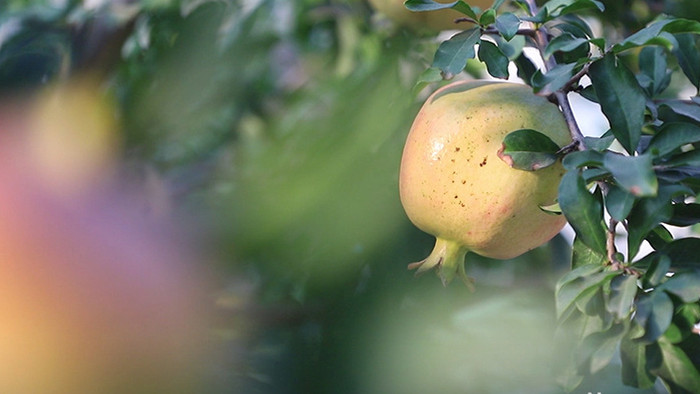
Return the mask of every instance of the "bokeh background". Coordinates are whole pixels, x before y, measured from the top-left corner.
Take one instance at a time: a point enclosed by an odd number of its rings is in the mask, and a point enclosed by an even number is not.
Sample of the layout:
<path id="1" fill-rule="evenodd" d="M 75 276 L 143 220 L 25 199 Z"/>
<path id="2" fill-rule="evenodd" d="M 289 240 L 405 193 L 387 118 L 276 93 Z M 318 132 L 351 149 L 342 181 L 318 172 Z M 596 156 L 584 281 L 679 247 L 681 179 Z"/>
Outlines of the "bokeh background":
<path id="1" fill-rule="evenodd" d="M 432 274 L 416 278 L 405 266 L 428 255 L 434 240 L 410 224 L 398 200 L 398 169 L 403 142 L 422 99 L 437 86 L 414 90 L 416 80 L 430 63 L 438 42 L 434 33 L 397 26 L 362 0 L 45 0 L 0 0 L 0 310 L 10 310 L 0 318 L 0 353 L 0 392 L 396 393 L 556 393 L 557 352 L 553 302 L 553 284 L 570 267 L 570 242 L 563 236 L 516 259 L 501 262 L 468 254 L 466 271 L 478 281 L 475 294 L 457 282 L 444 289 Z M 662 12 L 698 19 L 700 7 L 695 0 L 608 0 L 606 13 L 590 19 L 597 31 L 613 37 L 630 34 Z M 616 362 L 581 385 L 581 392 L 641 392 L 621 386 Z M 485 78 L 485 68 L 474 61 L 463 78 Z M 601 134 L 607 125 L 594 121 L 583 128 L 589 134 Z"/>

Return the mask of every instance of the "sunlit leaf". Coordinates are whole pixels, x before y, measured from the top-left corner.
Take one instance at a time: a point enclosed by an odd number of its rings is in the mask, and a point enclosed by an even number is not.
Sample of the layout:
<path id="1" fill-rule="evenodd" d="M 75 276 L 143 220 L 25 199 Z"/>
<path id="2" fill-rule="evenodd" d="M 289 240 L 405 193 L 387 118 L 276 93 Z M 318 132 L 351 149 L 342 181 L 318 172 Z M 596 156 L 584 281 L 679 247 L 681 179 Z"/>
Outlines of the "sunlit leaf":
<path id="1" fill-rule="evenodd" d="M 614 45 L 612 49 L 615 54 L 625 50 L 646 45 L 662 45 L 671 48 L 676 44 L 676 40 L 672 34 L 681 33 L 691 33 L 700 34 L 700 22 L 681 18 L 665 19 L 657 21 L 631 35 L 619 43 Z"/>
<path id="2" fill-rule="evenodd" d="M 514 13 L 506 12 L 501 14 L 496 17 L 495 26 L 496 28 L 507 41 L 509 41 L 516 36 L 520 26 L 520 20 Z"/>
<path id="3" fill-rule="evenodd" d="M 560 147 L 548 137 L 540 132 L 530 129 L 521 129 L 510 133 L 504 138 L 502 149 L 498 151 L 498 156 L 511 167 L 522 170 L 529 171 L 534 171 L 551 165 L 555 163 L 557 159 L 556 154 Z"/>
<path id="4" fill-rule="evenodd" d="M 474 58 L 475 54 L 475 45 L 479 43 L 481 33 L 479 28 L 477 27 L 456 34 L 448 40 L 441 43 L 435 54 L 432 66 L 438 68 L 447 76 L 452 76 L 457 74 L 463 70 L 466 65 L 467 60 Z"/>

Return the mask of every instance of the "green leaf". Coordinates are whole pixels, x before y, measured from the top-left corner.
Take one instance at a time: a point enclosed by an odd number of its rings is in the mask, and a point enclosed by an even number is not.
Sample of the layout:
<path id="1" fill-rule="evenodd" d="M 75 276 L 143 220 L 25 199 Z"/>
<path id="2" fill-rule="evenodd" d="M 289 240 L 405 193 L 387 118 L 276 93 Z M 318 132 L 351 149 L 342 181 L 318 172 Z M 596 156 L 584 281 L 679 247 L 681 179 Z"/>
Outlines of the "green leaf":
<path id="1" fill-rule="evenodd" d="M 671 199 L 678 193 L 682 193 L 685 189 L 679 185 L 671 185 L 660 188 L 656 197 L 643 198 L 639 200 L 628 217 L 628 249 L 630 261 L 636 255 L 642 242 L 646 235 L 660 223 L 665 222 L 671 218 L 673 212 L 671 204 Z"/>
<path id="2" fill-rule="evenodd" d="M 670 49 L 676 44 L 676 40 L 672 34 L 681 33 L 691 33 L 700 34 L 700 22 L 681 18 L 667 19 L 657 21 L 638 31 L 612 47 L 613 53 L 618 53 L 636 47 L 650 45 L 662 45 Z"/>
<path id="3" fill-rule="evenodd" d="M 682 227 L 694 225 L 700 222 L 700 204 L 696 203 L 674 203 L 673 206 L 673 214 L 670 220 L 666 222 L 671 225 Z"/>
<path id="4" fill-rule="evenodd" d="M 700 149 L 695 149 L 690 151 L 682 153 L 678 155 L 674 156 L 663 164 L 669 167 L 678 167 L 682 166 L 699 167 L 700 165 Z"/>
<path id="5" fill-rule="evenodd" d="M 444 9 L 453 8 L 460 1 L 456 1 L 449 3 L 442 3 L 431 0 L 405 0 L 404 5 L 408 10 L 416 12 L 428 11 L 432 11 Z"/>
<path id="6" fill-rule="evenodd" d="M 591 9 L 597 9 L 602 12 L 605 8 L 601 2 L 596 0 L 550 0 L 543 5 L 543 9 L 546 9 L 551 16 L 554 17 L 565 15 L 571 13 L 577 13 L 584 10 Z"/>
<path id="7" fill-rule="evenodd" d="M 634 319 L 640 326 L 644 328 L 644 334 L 639 340 L 648 343 L 656 341 L 670 326 L 674 310 L 673 302 L 667 294 L 661 291 L 654 291 L 640 297 L 636 304 L 637 307 Z"/>
<path id="8" fill-rule="evenodd" d="M 658 341 L 662 356 L 662 364 L 651 371 L 675 388 L 672 392 L 681 392 L 678 387 L 688 393 L 700 393 L 700 373 L 686 353 L 678 347 L 663 339 Z"/>
<path id="9" fill-rule="evenodd" d="M 497 153 L 498 157 L 512 167 L 518 169 L 528 171 L 534 171 L 551 165 L 555 163 L 557 159 L 557 153 L 559 146 L 548 137 L 540 132 L 530 129 L 521 129 L 509 133 L 504 139 L 502 147 Z"/>
<path id="10" fill-rule="evenodd" d="M 637 76 L 638 81 L 649 97 L 655 97 L 664 91 L 670 84 L 672 72 L 668 68 L 667 56 L 666 52 L 662 47 L 654 46 L 650 46 L 642 49 L 639 55 L 639 66 L 641 74 Z"/>
<path id="11" fill-rule="evenodd" d="M 657 225 L 645 238 L 649 243 L 653 249 L 659 249 L 664 247 L 668 243 L 673 241 L 673 235 L 662 225 Z"/>
<path id="12" fill-rule="evenodd" d="M 671 268 L 674 269 L 688 269 L 686 268 L 696 269 L 700 268 L 700 256 L 697 252 L 700 248 L 700 238 L 680 238 L 668 244 L 662 249 L 658 250 L 658 252 L 667 256 L 668 256 L 671 261 Z"/>
<path id="13" fill-rule="evenodd" d="M 576 37 L 571 34 L 566 33 L 558 36 L 551 40 L 547 46 L 544 52 L 545 58 L 548 58 L 556 52 L 559 51 L 565 51 L 563 52 L 571 51 L 583 45 L 588 43 L 588 39 Z"/>
<path id="14" fill-rule="evenodd" d="M 697 302 L 700 298 L 700 271 L 691 271 L 687 272 L 677 273 L 667 281 L 660 286 L 659 288 L 677 296 L 685 303 L 692 303 Z"/>
<path id="15" fill-rule="evenodd" d="M 486 64 L 489 74 L 496 78 L 506 79 L 509 77 L 509 73 L 508 69 L 509 61 L 508 57 L 500 50 L 498 46 L 489 41 L 482 40 L 479 46 L 478 53 L 479 59 Z"/>
<path id="16" fill-rule="evenodd" d="M 617 351 L 620 341 L 626 332 L 625 327 L 619 324 L 606 331 L 595 333 L 585 338 L 581 346 L 582 354 L 579 356 L 583 359 L 578 363 L 588 362 L 588 370 L 591 374 L 595 374 L 607 366 Z"/>
<path id="17" fill-rule="evenodd" d="M 678 45 L 674 48 L 673 52 L 676 57 L 681 68 L 684 73 L 696 88 L 700 87 L 700 53 L 696 40 L 696 36 L 693 34 L 685 33 L 683 34 L 676 34 L 675 36 Z"/>
<path id="18" fill-rule="evenodd" d="M 532 76 L 531 83 L 535 92 L 541 95 L 546 95 L 554 92 L 562 88 L 570 80 L 574 73 L 574 70 L 577 65 L 576 63 L 572 63 L 568 64 L 559 64 L 554 67 L 545 73 L 538 69 Z"/>
<path id="19" fill-rule="evenodd" d="M 422 72 L 418 78 L 416 83 L 413 89 L 414 94 L 418 94 L 424 87 L 431 83 L 439 82 L 443 80 L 441 72 L 439 69 L 431 67 Z"/>
<path id="20" fill-rule="evenodd" d="M 586 265 L 594 265 L 603 266 L 607 261 L 607 256 L 593 250 L 581 241 L 579 237 L 575 237 L 572 250 L 572 265 L 574 269 Z"/>
<path id="21" fill-rule="evenodd" d="M 612 54 L 608 54 L 601 59 L 592 63 L 589 73 L 603 112 L 609 121 L 614 135 L 626 150 L 630 153 L 634 152 L 640 139 L 642 126 L 644 122 L 644 113 L 646 105 L 646 99 L 633 74 Z"/>
<path id="22" fill-rule="evenodd" d="M 486 11 L 482 13 L 479 19 L 479 23 L 483 26 L 488 26 L 494 24 L 496 20 L 496 11 L 493 9 L 487 9 Z"/>
<path id="23" fill-rule="evenodd" d="M 604 197 L 606 208 L 611 217 L 620 222 L 625 220 L 634 206 L 635 197 L 624 189 L 614 185 L 609 188 L 607 195 Z"/>
<path id="24" fill-rule="evenodd" d="M 668 110 L 675 114 L 685 117 L 692 121 L 700 122 L 700 106 L 697 102 L 691 101 L 690 102 L 679 100 L 666 100 L 659 105 L 659 111 L 663 113 L 664 109 Z"/>
<path id="25" fill-rule="evenodd" d="M 620 346 L 620 352 L 622 364 L 622 382 L 626 385 L 643 389 L 647 389 L 653 387 L 656 379 L 656 377 L 649 372 L 647 366 L 647 362 L 650 358 L 648 356 L 647 345 L 634 340 L 628 335 L 622 339 Z"/>
<path id="26" fill-rule="evenodd" d="M 590 193 L 581 175 L 580 171 L 569 171 L 562 178 L 559 188 L 559 204 L 568 221 L 582 241 L 593 250 L 599 254 L 606 255 L 606 227 L 603 222 L 603 214 L 602 203 L 599 193 L 595 196 Z"/>
<path id="27" fill-rule="evenodd" d="M 615 139 L 614 135 L 604 135 L 600 137 L 584 137 L 584 141 L 585 145 L 588 149 L 601 152 L 608 149 L 611 146 Z"/>
<path id="28" fill-rule="evenodd" d="M 693 143 L 700 142 L 700 127 L 689 123 L 675 122 L 666 122 L 662 127 L 657 134 L 653 136 L 646 151 L 660 157 L 666 156 L 685 145 Z"/>
<path id="29" fill-rule="evenodd" d="M 556 287 L 555 293 L 557 316 L 559 317 L 571 307 L 574 306 L 576 301 L 581 297 L 585 297 L 599 288 L 612 277 L 619 274 L 612 271 L 603 271 L 603 266 L 597 265 L 585 265 L 575 269 L 560 279 Z"/>
<path id="30" fill-rule="evenodd" d="M 537 71 L 537 67 L 533 63 L 524 53 L 521 53 L 514 61 L 517 67 L 518 71 L 517 73 L 518 77 L 525 81 L 531 81 L 534 75 Z"/>
<path id="31" fill-rule="evenodd" d="M 611 281 L 610 292 L 608 301 L 606 305 L 607 310 L 611 313 L 618 319 L 626 319 L 632 312 L 632 308 L 634 304 L 634 300 L 638 290 L 637 279 L 634 275 L 621 275 L 614 277 Z"/>
<path id="32" fill-rule="evenodd" d="M 648 197 L 656 195 L 658 188 L 658 181 L 653 169 L 651 155 L 630 156 L 626 156 L 612 152 L 606 152 L 604 156 L 604 166 L 608 169 L 620 186 L 633 195 L 639 197 Z"/>
<path id="33" fill-rule="evenodd" d="M 520 20 L 514 13 L 506 12 L 501 14 L 496 17 L 495 26 L 496 28 L 505 40 L 509 41 L 516 36 L 520 26 Z"/>
<path id="34" fill-rule="evenodd" d="M 643 277 L 643 281 L 646 286 L 651 287 L 655 287 L 659 285 L 662 281 L 666 279 L 666 275 L 669 271 L 671 264 L 671 259 L 667 256 L 663 254 L 657 254 L 654 258 L 649 268 Z"/>
<path id="35" fill-rule="evenodd" d="M 475 57 L 475 45 L 479 43 L 480 39 L 480 29 L 476 27 L 453 35 L 449 40 L 442 42 L 436 51 L 432 66 L 440 69 L 446 77 L 452 76 L 457 74 L 463 70 L 466 65 L 467 60 Z"/>

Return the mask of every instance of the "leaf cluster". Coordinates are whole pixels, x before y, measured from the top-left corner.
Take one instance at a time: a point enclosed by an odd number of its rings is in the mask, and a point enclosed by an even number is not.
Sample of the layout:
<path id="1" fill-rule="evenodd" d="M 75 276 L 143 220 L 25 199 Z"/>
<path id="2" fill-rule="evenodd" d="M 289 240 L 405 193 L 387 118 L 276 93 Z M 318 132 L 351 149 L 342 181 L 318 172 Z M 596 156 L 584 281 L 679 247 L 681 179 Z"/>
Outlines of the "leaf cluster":
<path id="1" fill-rule="evenodd" d="M 492 7 L 479 13 L 462 1 L 442 5 L 430 0 L 407 0 L 407 8 L 418 11 L 450 7 L 463 13 L 474 25 L 444 41 L 437 50 L 431 67 L 420 83 L 432 82 L 438 74 L 447 79 L 462 71 L 468 59 L 479 57 L 493 78 L 508 79 L 511 64 L 535 93 L 549 97 L 561 107 L 572 131 L 573 145 L 560 148 L 537 130 L 516 130 L 506 137 L 500 156 L 515 169 L 533 171 L 562 159 L 566 171 L 559 188 L 559 207 L 576 233 L 573 249 L 573 270 L 558 281 L 556 292 L 557 311 L 560 321 L 560 338 L 570 349 L 560 382 L 571 391 L 587 376 L 599 372 L 618 354 L 622 361 L 622 382 L 640 388 L 651 388 L 658 377 L 673 392 L 700 392 L 700 365 L 696 324 L 700 321 L 700 259 L 694 251 L 700 247 L 698 238 L 674 238 L 670 227 L 688 227 L 700 223 L 700 205 L 694 201 L 700 188 L 700 22 L 666 15 L 661 15 L 631 35 L 615 40 L 592 29 L 585 16 L 604 11 L 604 3 L 594 0 L 550 0 L 538 8 L 532 0 L 513 1 L 520 11 L 499 11 L 504 1 L 495 1 Z M 597 137 L 583 136 L 569 107 L 568 96 L 572 91 L 599 105 L 611 128 Z M 673 80 L 681 80 L 693 96 L 681 97 Z M 527 47 L 537 49 L 541 62 L 534 61 Z M 624 244 L 625 253 L 619 253 L 617 245 Z M 644 245 L 652 250 L 643 256 Z"/>

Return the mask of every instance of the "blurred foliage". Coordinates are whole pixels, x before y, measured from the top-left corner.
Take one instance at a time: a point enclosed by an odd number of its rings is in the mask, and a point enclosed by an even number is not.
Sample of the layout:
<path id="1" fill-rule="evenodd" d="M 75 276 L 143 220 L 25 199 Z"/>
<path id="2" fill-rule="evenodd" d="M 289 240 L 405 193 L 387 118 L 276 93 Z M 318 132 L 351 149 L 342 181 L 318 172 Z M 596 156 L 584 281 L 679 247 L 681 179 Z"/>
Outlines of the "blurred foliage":
<path id="1" fill-rule="evenodd" d="M 360 0 L 145 0 L 141 1 L 9 0 L 0 3 L 0 97 L 25 97 L 50 84 L 90 73 L 116 98 L 123 143 L 121 158 L 125 169 L 154 170 L 165 185 L 174 216 L 186 216 L 208 245 L 211 259 L 203 262 L 218 270 L 221 287 L 215 298 L 222 317 L 213 331 L 224 358 L 209 366 L 211 392 L 332 393 L 485 392 L 557 392 L 549 372 L 556 362 L 548 353 L 554 328 L 553 283 L 570 264 L 569 245 L 562 237 L 513 261 L 500 262 L 469 255 L 468 269 L 479 285 L 476 295 L 458 287 L 436 288 L 433 278 L 414 279 L 404 266 L 431 251 L 431 239 L 414 228 L 405 217 L 398 201 L 397 172 L 404 139 L 419 103 L 412 89 L 417 77 L 431 61 L 437 41 L 393 25 Z M 609 1 L 605 17 L 622 34 L 635 30 L 662 11 L 698 17 L 695 1 Z M 586 391 L 622 392 L 616 374 L 584 384 Z M 479 76 L 484 66 L 471 64 L 470 72 Z"/>

